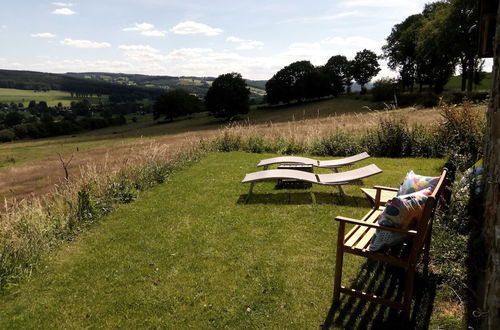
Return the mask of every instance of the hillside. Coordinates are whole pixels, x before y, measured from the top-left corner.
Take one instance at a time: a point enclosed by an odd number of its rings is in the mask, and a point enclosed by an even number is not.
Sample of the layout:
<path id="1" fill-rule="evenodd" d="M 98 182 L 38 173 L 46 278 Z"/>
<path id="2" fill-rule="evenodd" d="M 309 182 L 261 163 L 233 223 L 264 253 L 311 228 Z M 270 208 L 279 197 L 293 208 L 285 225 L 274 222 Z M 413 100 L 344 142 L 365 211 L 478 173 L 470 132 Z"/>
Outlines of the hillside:
<path id="1" fill-rule="evenodd" d="M 215 78 L 213 77 L 179 76 L 181 77 L 171 76 L 160 76 L 136 74 L 115 73 L 97 72 L 85 72 L 83 73 L 67 73 L 66 75 L 71 77 L 96 81 L 106 82 L 118 84 L 126 86 L 138 86 L 148 88 L 173 89 L 183 89 L 200 97 L 204 97 Z M 259 99 L 265 94 L 265 80 L 260 80 L 256 81 L 246 79 L 245 81 L 250 88 L 251 93 L 250 98 Z"/>
<path id="2" fill-rule="evenodd" d="M 71 92 L 89 94 L 100 94 L 109 95 L 113 94 L 128 95 L 137 95 L 137 98 L 154 98 L 162 92 L 166 90 L 180 88 L 185 90 L 200 97 L 204 97 L 215 77 L 205 77 L 183 76 L 179 77 L 169 76 L 155 76 L 135 74 L 96 72 L 75 73 L 57 74 L 31 71 L 3 70 L 0 69 L 0 88 L 13 88 L 23 90 L 34 90 L 38 91 L 49 90 L 60 90 L 66 92 Z M 250 98 L 260 101 L 265 93 L 265 85 L 266 81 L 260 81 L 246 80 L 247 85 L 250 87 L 251 93 Z"/>
<path id="3" fill-rule="evenodd" d="M 109 95 L 113 94 L 126 96 L 133 99 L 154 98 L 163 91 L 158 88 L 148 88 L 137 86 L 130 86 L 117 84 L 109 82 L 84 79 L 64 74 L 59 74 L 28 71 L 6 70 L 0 70 L 0 88 L 12 88 L 26 90 L 58 90 L 80 94 Z"/>

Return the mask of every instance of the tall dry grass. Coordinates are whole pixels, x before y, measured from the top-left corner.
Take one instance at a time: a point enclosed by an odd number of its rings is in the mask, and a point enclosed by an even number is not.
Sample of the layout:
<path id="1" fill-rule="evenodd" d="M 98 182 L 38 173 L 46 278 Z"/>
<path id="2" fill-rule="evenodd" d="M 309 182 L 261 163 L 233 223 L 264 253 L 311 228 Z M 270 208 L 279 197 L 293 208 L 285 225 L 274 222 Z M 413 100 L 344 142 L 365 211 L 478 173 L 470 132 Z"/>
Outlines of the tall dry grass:
<path id="1" fill-rule="evenodd" d="M 198 158 L 203 152 L 203 148 L 193 145 L 176 153 L 159 144 L 152 144 L 133 150 L 123 163 L 117 164 L 107 156 L 102 162 L 87 163 L 80 171 L 81 175 L 56 185 L 51 193 L 39 197 L 35 196 L 17 201 L 5 202 L 5 211 L 0 214 L 0 290 L 5 286 L 32 269 L 41 255 L 46 252 L 63 240 L 70 240 L 80 231 L 100 217 L 112 211 L 117 205 L 133 201 L 141 191 L 163 182 L 178 168 Z"/>
<path id="2" fill-rule="evenodd" d="M 408 108 L 392 111 L 374 111 L 362 114 L 347 114 L 331 117 L 302 120 L 294 120 L 284 123 L 271 123 L 252 125 L 246 122 L 228 125 L 221 130 L 215 140 L 215 149 L 219 151 L 243 150 L 250 152 L 270 152 L 282 154 L 309 154 L 323 156 L 345 156 L 362 151 L 367 151 L 374 156 L 391 157 L 441 157 L 468 152 L 475 148 L 472 158 L 480 156 L 482 133 L 481 127 L 484 127 L 484 107 L 474 107 L 466 101 L 463 105 L 457 106 L 442 104 L 439 109 L 423 109 Z M 459 121 L 467 121 L 469 125 L 461 125 Z M 461 149 L 457 150 L 458 145 Z"/>

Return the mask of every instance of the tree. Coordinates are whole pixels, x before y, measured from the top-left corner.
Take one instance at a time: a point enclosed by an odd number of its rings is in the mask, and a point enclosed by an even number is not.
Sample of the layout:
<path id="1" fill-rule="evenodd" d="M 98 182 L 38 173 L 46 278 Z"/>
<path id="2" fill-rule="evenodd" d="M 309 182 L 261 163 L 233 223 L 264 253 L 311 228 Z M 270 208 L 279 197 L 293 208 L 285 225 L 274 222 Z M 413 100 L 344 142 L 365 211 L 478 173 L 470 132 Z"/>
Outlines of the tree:
<path id="1" fill-rule="evenodd" d="M 22 123 L 24 118 L 22 114 L 18 112 L 13 111 L 11 112 L 10 112 L 5 115 L 4 122 L 5 127 L 9 128 Z"/>
<path id="2" fill-rule="evenodd" d="M 452 75 L 453 75 L 457 61 L 457 51 L 456 38 L 453 32 L 456 28 L 455 24 L 451 18 L 452 10 L 448 3 L 442 2 L 438 2 L 425 5 L 423 16 L 422 25 L 418 31 L 416 53 L 420 71 L 421 78 L 421 83 L 426 83 L 433 87 L 436 93 L 442 92 L 444 86 Z"/>
<path id="3" fill-rule="evenodd" d="M 191 95 L 184 90 L 180 89 L 175 89 L 159 96 L 153 107 L 154 118 L 157 119 L 163 116 L 171 121 L 176 117 L 185 115 L 189 115 L 197 112 L 201 112 L 201 103 L 199 99 L 195 96 Z"/>
<path id="4" fill-rule="evenodd" d="M 310 83 L 315 79 L 314 77 L 321 79 L 317 70 L 309 61 L 297 61 L 285 67 L 277 72 L 266 84 L 267 101 L 272 104 L 275 104 L 281 102 L 289 103 L 293 100 L 297 100 L 299 101 L 304 98 L 312 97 L 311 95 L 318 96 L 314 86 Z"/>
<path id="5" fill-rule="evenodd" d="M 344 86 L 350 91 L 350 87 L 352 84 L 351 63 L 345 56 L 339 55 L 335 55 L 330 58 L 325 65 L 324 69 L 327 75 L 328 75 L 330 88 L 333 95 L 337 95 L 344 92 L 345 89 Z"/>
<path id="6" fill-rule="evenodd" d="M 244 114 L 249 112 L 249 96 L 250 92 L 241 74 L 233 72 L 221 75 L 214 80 L 205 97 L 205 103 L 207 110 L 211 112 L 215 118 L 225 118 L 227 121 L 237 114 Z"/>
<path id="7" fill-rule="evenodd" d="M 361 86 L 362 91 L 366 90 L 365 89 L 365 85 L 380 71 L 380 67 L 377 60 L 377 55 L 373 52 L 369 50 L 365 49 L 357 53 L 352 63 L 352 74 L 357 83 Z"/>
<path id="8" fill-rule="evenodd" d="M 473 81 L 481 77 L 476 78 L 477 70 L 481 60 L 476 56 L 479 38 L 478 20 L 479 16 L 478 4 L 478 0 L 451 0 L 449 4 L 450 8 L 449 19 L 451 22 L 447 26 L 453 29 L 445 32 L 447 36 L 454 39 L 455 52 L 458 58 L 461 71 L 462 82 L 461 87 L 462 91 L 472 92 Z"/>
<path id="9" fill-rule="evenodd" d="M 423 15 L 419 14 L 408 16 L 402 23 L 397 24 L 392 28 L 391 33 L 386 40 L 387 43 L 382 47 L 383 51 L 383 57 L 388 59 L 388 66 L 393 70 L 399 70 L 400 79 L 403 90 L 408 89 L 413 90 L 414 82 L 415 82 L 418 69 L 418 64 L 416 54 L 417 41 L 415 36 L 416 36 L 422 24 Z"/>

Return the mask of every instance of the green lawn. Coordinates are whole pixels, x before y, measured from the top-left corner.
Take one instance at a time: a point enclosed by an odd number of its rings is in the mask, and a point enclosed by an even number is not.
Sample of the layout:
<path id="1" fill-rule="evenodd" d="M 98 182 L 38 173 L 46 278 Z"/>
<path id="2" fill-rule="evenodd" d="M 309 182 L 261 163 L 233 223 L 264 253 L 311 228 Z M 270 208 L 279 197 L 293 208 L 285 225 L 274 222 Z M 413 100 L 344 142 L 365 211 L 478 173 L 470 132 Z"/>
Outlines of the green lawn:
<path id="1" fill-rule="evenodd" d="M 72 101 L 79 101 L 82 99 L 74 97 L 71 97 L 71 93 L 63 91 L 55 90 L 45 91 L 47 92 L 40 91 L 26 90 L 7 88 L 0 88 L 0 102 L 4 103 L 8 103 L 13 102 L 17 104 L 22 102 L 24 106 L 27 107 L 30 101 L 33 100 L 37 102 L 43 101 L 47 102 L 48 106 L 56 106 L 60 102 L 65 106 L 69 106 Z M 92 101 L 98 102 L 100 98 L 94 97 L 90 98 L 86 98 Z M 103 96 L 100 101 L 104 102 L 107 100 L 107 96 Z"/>
<path id="2" fill-rule="evenodd" d="M 345 190 L 349 196 L 341 202 L 332 188 L 315 186 L 309 190 L 275 190 L 272 183 L 257 184 L 249 204 L 242 204 L 249 186 L 240 183 L 245 173 L 256 170 L 257 161 L 270 155 L 235 153 L 210 154 L 197 163 L 176 173 L 171 181 L 142 194 L 138 200 L 101 219 L 74 241 L 65 243 L 36 269 L 31 277 L 8 289 L 0 298 L 0 329 L 36 328 L 253 328 L 317 328 L 330 318 L 336 328 L 355 328 L 392 317 L 388 311 L 371 304 L 363 304 L 343 298 L 341 308 L 328 317 L 331 301 L 337 225 L 332 219 L 338 214 L 358 218 L 368 210 L 369 204 L 362 196 L 358 186 L 347 186 Z M 397 186 L 409 168 L 423 174 L 438 175 L 443 159 L 398 159 L 370 158 L 355 166 L 363 166 L 373 162 L 385 171 L 381 174 L 364 180 L 363 186 L 381 185 Z M 347 256 L 345 260 L 344 280 L 372 282 L 374 277 L 385 275 L 379 271 L 369 272 L 373 267 L 360 258 Z M 317 204 L 312 203 L 310 192 L 315 193 Z M 418 316 L 426 309 L 418 306 Z"/>

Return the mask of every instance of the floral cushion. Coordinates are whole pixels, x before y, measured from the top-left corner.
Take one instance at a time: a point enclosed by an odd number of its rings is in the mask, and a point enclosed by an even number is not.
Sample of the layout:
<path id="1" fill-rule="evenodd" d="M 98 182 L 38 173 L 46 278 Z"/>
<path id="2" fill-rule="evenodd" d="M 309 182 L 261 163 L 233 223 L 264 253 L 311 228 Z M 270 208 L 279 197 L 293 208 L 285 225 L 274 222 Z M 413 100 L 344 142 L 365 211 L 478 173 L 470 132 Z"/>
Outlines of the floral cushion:
<path id="1" fill-rule="evenodd" d="M 380 215 L 377 221 L 379 225 L 404 229 L 409 228 L 415 228 L 419 219 L 421 216 L 425 206 L 428 197 L 432 192 L 431 188 L 429 188 L 410 194 L 397 196 L 388 201 L 384 210 Z M 401 233 L 397 233 L 378 229 L 372 238 L 369 248 L 370 251 L 377 251 L 383 248 L 393 246 L 403 241 L 406 235 Z"/>
<path id="2" fill-rule="evenodd" d="M 483 160 L 481 159 L 477 162 L 470 168 L 464 172 L 463 177 L 460 182 L 460 191 L 465 194 L 471 191 L 476 195 L 480 194 L 484 179 L 484 173 Z"/>
<path id="3" fill-rule="evenodd" d="M 428 188 L 432 190 L 436 187 L 439 181 L 439 177 L 431 177 L 419 175 L 415 174 L 411 169 L 407 174 L 403 182 L 400 187 L 397 195 L 405 195 L 409 194 Z"/>

